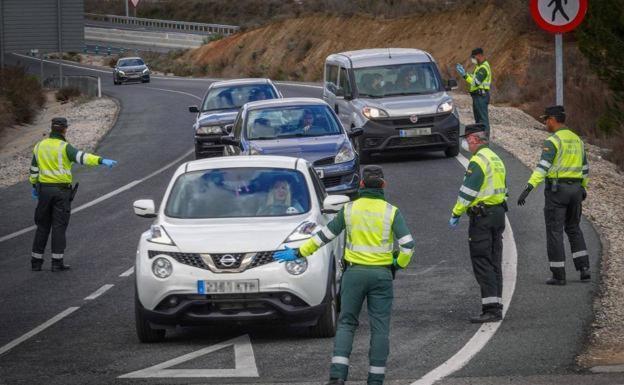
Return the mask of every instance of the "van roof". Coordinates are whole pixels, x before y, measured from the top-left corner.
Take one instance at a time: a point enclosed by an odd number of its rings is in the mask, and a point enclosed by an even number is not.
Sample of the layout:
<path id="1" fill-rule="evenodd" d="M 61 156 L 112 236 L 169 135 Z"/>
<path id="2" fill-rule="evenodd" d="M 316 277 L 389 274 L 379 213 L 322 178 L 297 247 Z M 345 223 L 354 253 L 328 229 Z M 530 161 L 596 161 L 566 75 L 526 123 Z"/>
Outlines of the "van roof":
<path id="1" fill-rule="evenodd" d="M 375 49 L 367 49 L 352 51 L 348 51 L 335 54 L 328 56 L 327 60 L 332 60 L 344 61 L 346 58 L 350 63 L 352 68 L 356 68 L 395 64 L 415 63 L 430 62 L 434 61 L 429 53 L 418 49 L 404 48 L 379 48 Z"/>

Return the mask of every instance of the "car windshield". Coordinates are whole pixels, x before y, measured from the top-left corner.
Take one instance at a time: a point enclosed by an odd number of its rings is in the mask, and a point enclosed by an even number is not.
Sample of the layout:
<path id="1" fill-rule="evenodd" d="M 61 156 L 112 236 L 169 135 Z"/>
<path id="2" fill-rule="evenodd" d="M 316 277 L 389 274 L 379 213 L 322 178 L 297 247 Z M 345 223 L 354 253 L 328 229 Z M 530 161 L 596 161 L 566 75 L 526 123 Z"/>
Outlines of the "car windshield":
<path id="1" fill-rule="evenodd" d="M 317 136 L 338 135 L 342 132 L 339 124 L 328 107 L 324 105 L 306 105 L 302 106 L 275 107 L 252 110 L 248 113 L 246 122 L 246 135 L 249 140 L 265 140 L 294 137 L 310 137 Z"/>
<path id="2" fill-rule="evenodd" d="M 267 84 L 252 85 L 225 87 L 221 87 L 210 90 L 203 103 L 202 111 L 206 111 L 226 109 L 238 109 L 248 102 L 278 98 L 278 94 L 273 87 Z"/>
<path id="3" fill-rule="evenodd" d="M 309 211 L 310 205 L 309 193 L 306 181 L 302 173 L 296 170 L 272 168 L 226 168 L 186 173 L 179 177 L 176 181 L 167 202 L 165 214 L 170 217 L 192 219 L 285 216 L 298 215 Z"/>
<path id="4" fill-rule="evenodd" d="M 356 84 L 360 97 L 383 97 L 403 95 L 409 95 L 428 94 L 439 92 L 440 86 L 434 67 L 433 63 L 410 63 L 406 64 L 359 68 L 354 70 Z"/>
<path id="5" fill-rule="evenodd" d="M 144 65 L 144 63 L 142 59 L 137 59 L 139 58 L 135 59 L 128 59 L 120 60 L 118 63 L 118 67 L 138 66 L 140 66 Z"/>

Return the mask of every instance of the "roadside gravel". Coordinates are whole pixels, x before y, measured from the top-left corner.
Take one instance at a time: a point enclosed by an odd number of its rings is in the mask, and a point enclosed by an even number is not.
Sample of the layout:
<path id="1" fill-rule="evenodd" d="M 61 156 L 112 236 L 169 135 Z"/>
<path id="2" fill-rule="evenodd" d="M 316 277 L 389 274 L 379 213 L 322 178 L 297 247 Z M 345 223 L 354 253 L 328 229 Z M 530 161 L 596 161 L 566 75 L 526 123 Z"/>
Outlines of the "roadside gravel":
<path id="1" fill-rule="evenodd" d="M 87 151 L 94 151 L 99 141 L 110 129 L 114 125 L 119 109 L 117 102 L 107 97 L 97 98 L 88 100 L 78 99 L 72 102 L 62 104 L 54 100 L 54 92 L 48 92 L 45 106 L 38 116 L 33 124 L 5 128 L 0 136 L 0 174 L 4 176 L 0 181 L 0 188 L 9 186 L 28 179 L 29 169 L 32 156 L 32 147 L 49 133 L 51 118 L 58 116 L 65 116 L 70 124 L 66 139 L 76 148 Z"/>
<path id="2" fill-rule="evenodd" d="M 587 199 L 584 203 L 584 215 L 589 219 L 600 234 L 602 243 L 601 280 L 600 294 L 594 300 L 595 319 L 592 327 L 589 346 L 578 358 L 579 365 L 586 367 L 624 363 L 624 228 L 624 200 L 621 195 L 624 190 L 624 175 L 614 164 L 602 158 L 603 150 L 593 145 L 586 145 L 590 167 L 590 180 Z M 530 168 L 534 168 L 538 160 L 543 141 L 549 136 L 543 125 L 527 114 L 517 108 L 490 106 L 489 112 L 493 142 L 503 147 Z M 453 98 L 459 110 L 462 123 L 474 123 L 471 98 L 467 95 L 455 94 Z"/>

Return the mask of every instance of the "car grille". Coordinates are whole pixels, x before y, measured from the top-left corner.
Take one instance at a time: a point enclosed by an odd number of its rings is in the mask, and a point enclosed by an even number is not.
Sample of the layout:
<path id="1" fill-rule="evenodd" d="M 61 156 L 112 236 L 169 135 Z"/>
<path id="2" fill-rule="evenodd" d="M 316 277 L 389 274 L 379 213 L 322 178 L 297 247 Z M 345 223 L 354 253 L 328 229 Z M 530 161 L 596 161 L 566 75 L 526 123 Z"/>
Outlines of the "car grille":
<path id="1" fill-rule="evenodd" d="M 168 252 L 149 250 L 148 253 L 149 258 L 151 259 L 158 255 L 162 254 L 167 255 L 173 258 L 178 262 L 187 265 L 203 269 L 210 270 L 207 264 L 203 260 L 202 256 L 198 253 L 190 253 Z M 235 269 L 239 268 L 245 255 L 244 253 L 233 253 L 231 254 L 210 254 L 211 259 L 216 267 L 221 270 Z M 273 258 L 274 251 L 264 251 L 256 253 L 251 263 L 247 268 L 248 269 L 265 265 L 269 263 L 274 262 Z M 232 266 L 226 266 L 221 263 L 221 258 L 226 255 L 231 255 L 236 260 Z"/>
<path id="2" fill-rule="evenodd" d="M 330 176 L 322 179 L 323 185 L 324 183 L 325 188 L 329 188 L 337 186 L 341 184 L 342 180 L 342 176 Z"/>
<path id="3" fill-rule="evenodd" d="M 376 120 L 376 122 L 389 127 L 393 127 L 399 129 L 407 127 L 426 127 L 431 126 L 435 123 L 443 120 L 447 118 L 451 113 L 443 113 L 445 114 L 422 115 L 418 115 L 418 120 L 416 123 L 412 123 L 409 117 L 403 117 L 380 119 Z"/>
<path id="4" fill-rule="evenodd" d="M 323 158 L 315 161 L 313 162 L 313 166 L 321 166 L 330 165 L 334 164 L 335 157 L 326 157 L 328 158 Z"/>
<path id="5" fill-rule="evenodd" d="M 441 139 L 436 135 L 428 135 L 426 136 L 412 137 L 396 138 L 392 138 L 388 143 L 387 147 L 397 147 L 412 146 L 421 145 L 441 143 Z"/>

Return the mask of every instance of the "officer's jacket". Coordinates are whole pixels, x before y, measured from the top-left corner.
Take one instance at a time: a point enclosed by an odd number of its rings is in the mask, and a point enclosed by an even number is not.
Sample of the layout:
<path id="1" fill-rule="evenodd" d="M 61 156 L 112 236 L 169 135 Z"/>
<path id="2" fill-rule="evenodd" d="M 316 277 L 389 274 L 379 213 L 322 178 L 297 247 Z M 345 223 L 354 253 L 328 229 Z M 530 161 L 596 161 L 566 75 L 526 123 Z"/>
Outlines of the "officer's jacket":
<path id="1" fill-rule="evenodd" d="M 345 260 L 358 264 L 376 266 L 385 266 L 392 265 L 395 256 L 400 267 L 405 268 L 410 262 L 415 244 L 403 217 L 397 208 L 385 201 L 382 189 L 362 189 L 358 199 L 345 205 L 330 222 L 300 247 L 300 254 L 305 257 L 310 255 L 344 231 L 346 231 L 346 237 Z M 398 254 L 394 249 L 394 242 L 396 238 L 399 247 Z"/>
<path id="2" fill-rule="evenodd" d="M 479 90 L 489 91 L 491 86 L 492 80 L 492 73 L 490 65 L 487 60 L 477 66 L 472 74 L 467 73 L 465 76 L 466 81 L 470 87 L 469 92 L 471 93 L 475 92 Z"/>
<path id="3" fill-rule="evenodd" d="M 102 158 L 76 149 L 67 143 L 63 135 L 52 132 L 49 137 L 40 141 L 33 149 L 33 157 L 31 163 L 29 181 L 34 185 L 38 183 L 47 184 L 70 184 L 72 181 L 72 164 L 77 163 L 89 166 L 96 166 L 102 163 Z"/>
<path id="4" fill-rule="evenodd" d="M 488 146 L 481 146 L 471 158 L 464 177 L 463 183 L 459 192 L 457 201 L 452 212 L 452 216 L 459 217 L 466 212 L 468 208 L 482 203 L 486 205 L 497 205 L 503 203 L 506 199 L 507 194 L 506 177 L 506 170 L 503 162 Z"/>
<path id="5" fill-rule="evenodd" d="M 573 132 L 569 128 L 563 127 L 556 132 L 543 143 L 542 155 L 528 182 L 534 188 L 544 181 L 545 178 L 552 179 L 557 179 L 561 178 L 582 180 L 582 186 L 587 188 L 589 171 L 589 167 L 583 141 Z"/>

